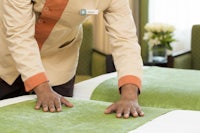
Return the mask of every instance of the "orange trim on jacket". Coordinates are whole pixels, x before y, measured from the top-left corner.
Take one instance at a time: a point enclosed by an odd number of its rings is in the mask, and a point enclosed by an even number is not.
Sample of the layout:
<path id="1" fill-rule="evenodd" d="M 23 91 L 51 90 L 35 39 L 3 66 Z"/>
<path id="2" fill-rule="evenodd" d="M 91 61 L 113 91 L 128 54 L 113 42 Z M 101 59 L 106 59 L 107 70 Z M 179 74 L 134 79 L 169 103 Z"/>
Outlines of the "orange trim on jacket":
<path id="1" fill-rule="evenodd" d="M 48 80 L 44 72 L 37 74 L 31 77 L 24 81 L 25 89 L 27 92 L 31 91 L 32 89 L 36 87 L 42 83 L 49 81 Z"/>
<path id="2" fill-rule="evenodd" d="M 61 16 L 68 3 L 69 0 L 46 0 L 45 4 L 43 8 L 40 16 L 36 23 L 35 32 L 35 37 L 38 43 L 40 49 L 41 49 L 43 44 L 46 40 L 54 27 L 56 23 L 57 23 Z"/>
<path id="3" fill-rule="evenodd" d="M 119 88 L 126 84 L 128 84 L 128 83 L 136 85 L 139 89 L 141 92 L 141 88 L 142 84 L 141 86 L 141 81 L 138 77 L 130 75 L 126 75 L 128 76 L 121 77 L 118 82 L 118 84 Z"/>

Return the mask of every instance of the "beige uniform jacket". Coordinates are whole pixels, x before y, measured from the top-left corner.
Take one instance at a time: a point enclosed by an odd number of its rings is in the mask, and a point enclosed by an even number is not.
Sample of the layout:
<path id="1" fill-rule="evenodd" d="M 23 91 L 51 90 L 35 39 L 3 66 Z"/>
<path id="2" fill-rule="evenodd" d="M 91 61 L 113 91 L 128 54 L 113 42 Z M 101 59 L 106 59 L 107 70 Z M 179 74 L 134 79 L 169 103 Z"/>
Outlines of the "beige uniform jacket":
<path id="1" fill-rule="evenodd" d="M 30 91 L 35 87 L 45 81 L 49 81 L 51 85 L 60 85 L 70 80 L 75 75 L 77 66 L 80 46 L 82 38 L 82 29 L 81 24 L 91 15 L 81 15 L 81 9 L 92 10 L 98 10 L 99 12 L 103 12 L 106 24 L 106 28 L 110 37 L 110 44 L 113 48 L 113 55 L 116 68 L 117 69 L 119 82 L 118 83 L 119 87 L 127 83 L 131 83 L 136 85 L 141 89 L 142 67 L 142 62 L 139 43 L 138 45 L 137 40 L 136 31 L 131 11 L 129 8 L 129 0 L 34 0 L 34 3 L 30 0 L 0 0 L 0 55 L 0 77 L 11 85 L 19 75 L 21 75 L 25 85 L 26 91 Z"/>

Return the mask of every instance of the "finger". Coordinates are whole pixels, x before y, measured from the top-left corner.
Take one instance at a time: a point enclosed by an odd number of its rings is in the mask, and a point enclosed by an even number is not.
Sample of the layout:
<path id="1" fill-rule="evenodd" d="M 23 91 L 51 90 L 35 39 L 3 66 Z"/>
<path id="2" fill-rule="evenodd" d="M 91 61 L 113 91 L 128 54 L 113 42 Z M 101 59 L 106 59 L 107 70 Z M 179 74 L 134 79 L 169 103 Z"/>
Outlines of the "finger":
<path id="1" fill-rule="evenodd" d="M 144 113 L 140 107 L 139 107 L 136 109 L 139 116 L 144 116 Z"/>
<path id="2" fill-rule="evenodd" d="M 53 102 L 49 102 L 48 109 L 49 107 L 50 112 L 55 112 L 55 107 Z"/>
<path id="3" fill-rule="evenodd" d="M 123 109 L 124 108 L 118 107 L 116 111 L 116 116 L 117 118 L 121 118 L 122 117 Z"/>
<path id="4" fill-rule="evenodd" d="M 63 97 L 60 98 L 61 102 L 61 103 L 65 104 L 65 106 L 69 107 L 73 107 L 73 104 L 71 103 Z"/>
<path id="5" fill-rule="evenodd" d="M 45 103 L 43 103 L 42 106 L 44 112 L 48 112 L 48 105 Z"/>
<path id="6" fill-rule="evenodd" d="M 134 118 L 138 117 L 138 112 L 136 110 L 133 114 L 133 117 L 136 117 Z"/>
<path id="7" fill-rule="evenodd" d="M 142 110 L 139 114 L 139 116 L 144 116 L 144 112 Z"/>
<path id="8" fill-rule="evenodd" d="M 109 114 L 115 111 L 116 109 L 115 104 L 110 104 L 112 105 L 108 106 L 104 112 L 105 114 Z"/>
<path id="9" fill-rule="evenodd" d="M 129 118 L 130 114 L 130 108 L 128 108 L 124 110 L 124 118 Z"/>
<path id="10" fill-rule="evenodd" d="M 138 117 L 138 114 L 135 108 L 136 107 L 131 107 L 131 111 L 130 111 L 133 117 Z"/>
<path id="11" fill-rule="evenodd" d="M 57 112 L 61 112 L 62 110 L 60 98 L 59 98 L 55 100 L 55 105 Z"/>
<path id="12" fill-rule="evenodd" d="M 39 110 L 41 106 L 41 101 L 37 101 L 35 108 L 37 110 Z"/>

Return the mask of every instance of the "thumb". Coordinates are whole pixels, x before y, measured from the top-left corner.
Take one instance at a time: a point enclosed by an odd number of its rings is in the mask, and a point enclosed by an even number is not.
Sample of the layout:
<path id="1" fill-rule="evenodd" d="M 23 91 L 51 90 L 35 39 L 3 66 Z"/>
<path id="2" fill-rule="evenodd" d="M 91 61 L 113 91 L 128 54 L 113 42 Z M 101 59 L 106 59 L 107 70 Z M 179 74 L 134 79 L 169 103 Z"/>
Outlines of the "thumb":
<path id="1" fill-rule="evenodd" d="M 63 104 L 68 107 L 73 107 L 73 104 L 63 97 L 60 98 L 62 104 Z"/>
<path id="2" fill-rule="evenodd" d="M 115 104 L 110 105 L 109 108 L 108 106 L 104 112 L 105 114 L 109 114 L 115 111 L 116 109 L 116 108 Z"/>

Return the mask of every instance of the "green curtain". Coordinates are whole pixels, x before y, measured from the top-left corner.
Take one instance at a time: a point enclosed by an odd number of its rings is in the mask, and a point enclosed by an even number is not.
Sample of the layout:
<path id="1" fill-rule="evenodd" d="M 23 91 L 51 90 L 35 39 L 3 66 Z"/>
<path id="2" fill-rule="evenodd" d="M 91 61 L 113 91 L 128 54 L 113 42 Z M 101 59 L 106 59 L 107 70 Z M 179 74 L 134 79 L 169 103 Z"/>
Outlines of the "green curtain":
<path id="1" fill-rule="evenodd" d="M 143 39 L 144 31 L 144 27 L 145 25 L 148 21 L 148 8 L 149 0 L 140 0 L 139 3 L 139 42 L 141 46 L 142 54 L 141 52 L 142 56 L 143 59 L 145 63 L 146 62 L 148 61 L 148 47 L 146 43 Z"/>

